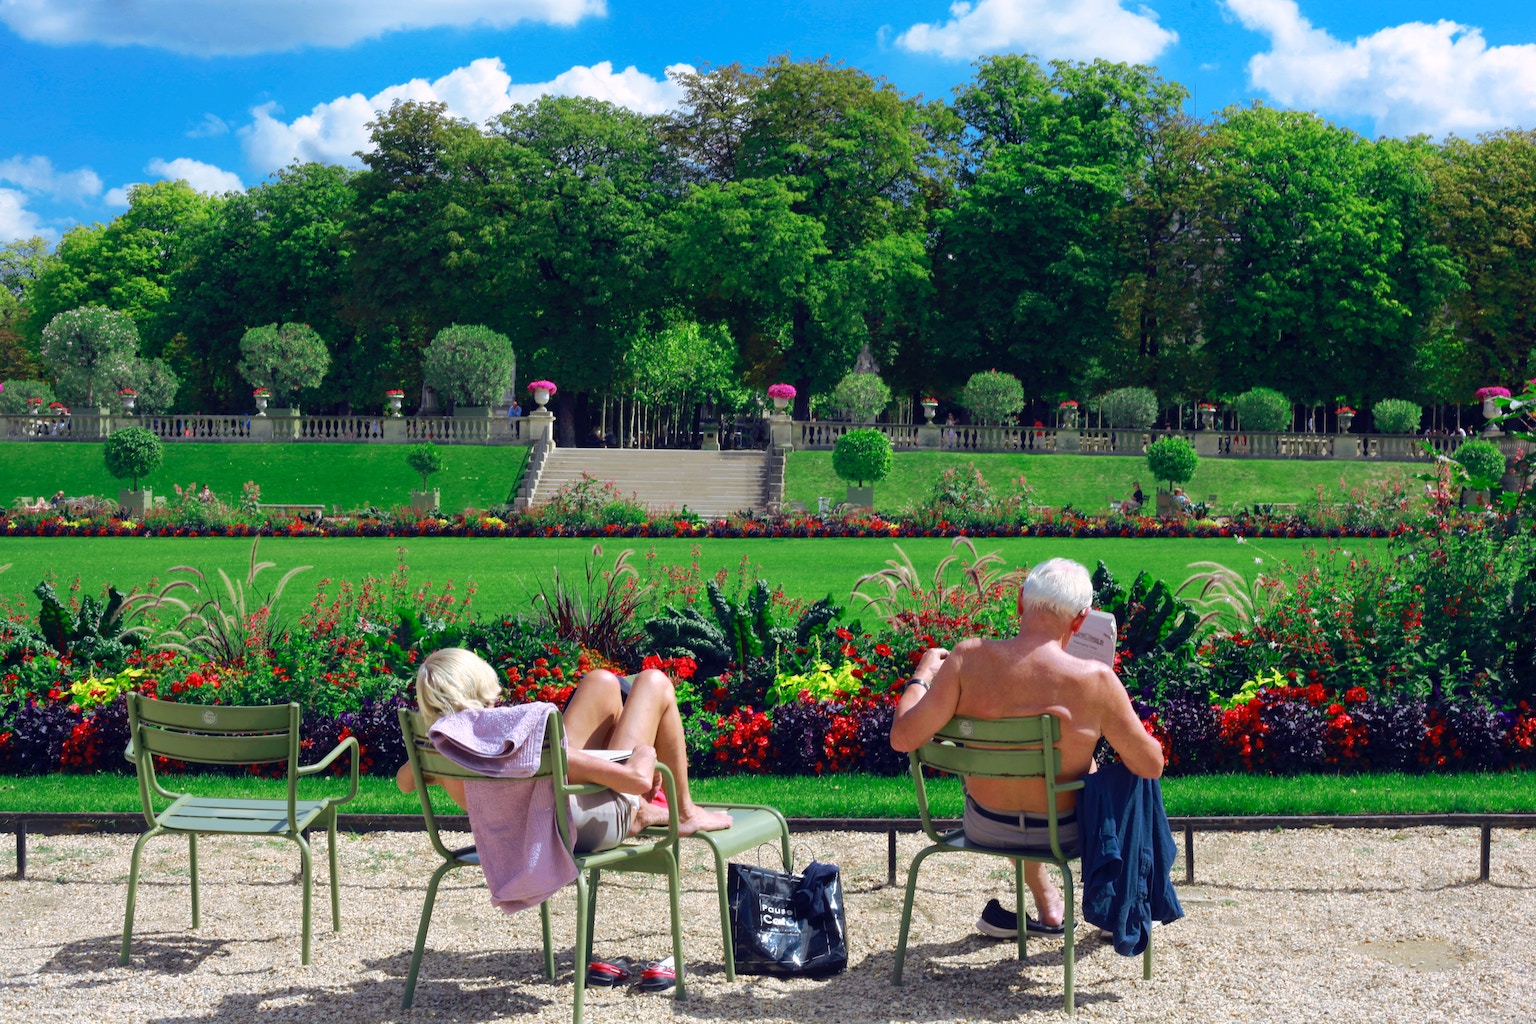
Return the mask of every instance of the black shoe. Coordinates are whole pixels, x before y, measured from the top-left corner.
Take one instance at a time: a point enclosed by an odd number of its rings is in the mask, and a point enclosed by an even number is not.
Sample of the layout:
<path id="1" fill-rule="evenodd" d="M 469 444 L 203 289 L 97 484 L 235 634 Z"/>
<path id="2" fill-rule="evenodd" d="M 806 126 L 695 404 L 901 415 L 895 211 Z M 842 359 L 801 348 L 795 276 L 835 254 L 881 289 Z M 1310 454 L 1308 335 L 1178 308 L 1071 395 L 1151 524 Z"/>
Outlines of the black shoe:
<path id="1" fill-rule="evenodd" d="M 1004 909 L 996 898 L 988 902 L 976 924 L 976 928 L 984 935 L 999 939 L 1016 939 L 1018 934 L 1017 916 L 1015 912 Z M 1060 925 L 1051 926 L 1042 924 L 1026 914 L 1026 935 L 1038 937 L 1061 937 L 1064 933 L 1064 927 Z"/>

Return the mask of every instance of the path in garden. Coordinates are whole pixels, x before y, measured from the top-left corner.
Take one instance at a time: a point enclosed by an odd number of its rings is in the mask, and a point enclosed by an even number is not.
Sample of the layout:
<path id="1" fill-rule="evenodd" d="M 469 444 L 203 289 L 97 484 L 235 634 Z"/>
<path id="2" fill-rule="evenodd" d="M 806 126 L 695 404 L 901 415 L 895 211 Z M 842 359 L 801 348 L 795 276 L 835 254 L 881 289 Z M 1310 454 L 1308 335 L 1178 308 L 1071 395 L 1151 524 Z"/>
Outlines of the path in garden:
<path id="1" fill-rule="evenodd" d="M 1478 884 L 1476 831 L 1412 830 L 1202 835 L 1198 884 L 1181 888 L 1187 919 L 1156 931 L 1156 977 L 1142 983 L 1139 960 L 1119 958 L 1086 925 L 1079 933 L 1078 1007 L 1083 1021 L 1488 1022 L 1527 1019 L 1535 1001 L 1536 833 L 1496 832 L 1490 883 Z M 0 880 L 0 1019 L 22 1021 L 235 1022 L 398 1021 L 403 977 L 433 857 L 421 834 L 375 834 L 342 842 L 343 932 L 329 932 L 326 890 L 317 887 L 315 963 L 299 966 L 295 850 L 282 841 L 203 841 L 203 928 L 189 931 L 184 842 L 161 838 L 149 845 L 132 967 L 116 961 L 131 839 L 98 835 L 34 839 L 27 882 Z M 1008 875 L 981 858 L 935 857 L 924 867 L 904 988 L 889 985 L 901 890 L 885 887 L 885 836 L 823 833 L 796 836 L 797 856 L 833 860 L 844 868 L 851 951 L 850 970 L 828 981 L 723 980 L 711 873 L 695 848 L 685 847 L 684 912 L 691 990 L 684 1003 L 624 990 L 590 990 L 587 1016 L 595 1023 L 647 1020 L 859 1022 L 1060 1019 L 1060 942 L 1034 942 L 1029 966 L 1011 960 L 1012 945 L 981 939 L 970 925 L 987 896 L 1002 893 Z M 555 928 L 562 973 L 558 983 L 542 981 L 536 914 L 507 917 L 491 908 L 479 879 L 467 869 L 445 883 L 435 916 L 414 1013 L 408 1019 L 569 1023 L 573 896 L 556 898 Z M 597 953 L 655 958 L 669 951 L 664 888 L 650 877 L 611 876 L 601 885 Z M 901 838 L 902 878 L 919 840 Z"/>
<path id="2" fill-rule="evenodd" d="M 551 451 L 539 477 L 533 501 L 545 501 L 562 486 L 580 479 L 583 472 L 602 481 L 613 481 L 623 497 L 636 496 L 642 505 L 654 510 L 687 508 L 712 519 L 747 510 L 762 510 L 767 506 L 768 454 L 761 451 L 715 451 L 596 449 L 561 447 Z"/>

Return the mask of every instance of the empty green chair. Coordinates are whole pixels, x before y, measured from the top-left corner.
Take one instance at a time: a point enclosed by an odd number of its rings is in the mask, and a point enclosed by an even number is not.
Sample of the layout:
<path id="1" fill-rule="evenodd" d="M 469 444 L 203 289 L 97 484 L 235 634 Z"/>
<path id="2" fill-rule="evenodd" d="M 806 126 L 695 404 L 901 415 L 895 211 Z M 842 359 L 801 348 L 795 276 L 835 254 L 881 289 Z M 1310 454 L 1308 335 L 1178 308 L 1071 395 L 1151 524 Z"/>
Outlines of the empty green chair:
<path id="1" fill-rule="evenodd" d="M 360 751 L 356 738 L 347 738 L 317 763 L 300 766 L 300 709 L 298 703 L 256 707 L 178 704 L 131 693 L 128 698 L 130 739 L 127 756 L 136 763 L 143 812 L 149 829 L 135 842 L 131 862 L 120 962 L 128 965 L 142 851 L 149 840 L 163 834 L 186 834 L 189 844 L 192 928 L 200 925 L 197 837 L 203 833 L 287 838 L 299 847 L 302 870 L 302 963 L 311 962 L 312 855 L 303 831 L 313 827 L 325 827 L 328 836 L 329 876 L 333 930 L 340 930 L 336 850 L 336 808 L 357 795 Z M 288 792 L 285 799 L 237 799 L 172 792 L 162 786 L 153 765 L 156 756 L 183 762 L 225 765 L 284 764 Z M 344 751 L 350 752 L 350 789 L 343 798 L 297 799 L 297 780 L 325 772 Z M 156 801 L 171 801 L 157 812 Z"/>
<path id="2" fill-rule="evenodd" d="M 909 868 L 892 981 L 900 986 L 920 865 L 931 855 L 941 853 L 969 853 L 1003 858 L 1013 862 L 1016 888 L 1015 910 L 1019 924 L 1017 943 L 1019 960 L 1027 959 L 1023 868 L 1026 861 L 1053 864 L 1061 871 L 1065 906 L 1063 956 L 1065 1013 L 1074 1014 L 1075 898 L 1071 861 L 1079 856 L 1062 851 L 1058 838 L 1057 794 L 1083 789 L 1082 780 L 1058 784 L 1057 777 L 1062 770 L 1059 720 L 1051 714 L 1029 717 L 990 720 L 956 716 L 927 743 L 908 755 L 923 829 L 933 843 L 916 854 Z M 967 777 L 1043 780 L 1051 851 L 1041 853 L 985 847 L 970 841 L 961 829 L 940 834 L 933 825 L 925 789 L 924 768 Z M 1143 978 L 1151 979 L 1152 951 L 1150 939 L 1143 955 Z"/>
<path id="3" fill-rule="evenodd" d="M 573 854 L 576 865 L 576 927 L 573 1014 L 574 1024 L 583 1024 L 587 965 L 591 958 L 597 892 L 602 870 L 665 875 L 668 884 L 677 1000 L 687 997 L 681 935 L 680 886 L 677 852 L 677 800 L 674 778 L 665 764 L 658 764 L 669 808 L 668 826 L 648 831 L 611 850 Z M 438 753 L 428 737 L 425 722 L 418 713 L 402 707 L 399 719 L 430 843 L 443 860 L 429 881 L 405 986 L 403 1009 L 411 1008 L 438 887 L 446 874 L 458 868 L 481 864 L 474 846 L 449 850 L 440 837 L 427 783 L 427 777 L 472 780 L 488 778 L 458 765 Z M 603 786 L 569 784 L 562 717 L 557 713 L 549 715 L 539 771 L 529 779 L 494 779 L 504 785 L 530 784 L 531 780 L 548 779 L 554 787 L 556 825 L 568 849 L 572 844 L 568 813 L 570 796 L 601 791 Z M 546 977 L 554 978 L 555 970 L 548 900 L 540 908 Z"/>

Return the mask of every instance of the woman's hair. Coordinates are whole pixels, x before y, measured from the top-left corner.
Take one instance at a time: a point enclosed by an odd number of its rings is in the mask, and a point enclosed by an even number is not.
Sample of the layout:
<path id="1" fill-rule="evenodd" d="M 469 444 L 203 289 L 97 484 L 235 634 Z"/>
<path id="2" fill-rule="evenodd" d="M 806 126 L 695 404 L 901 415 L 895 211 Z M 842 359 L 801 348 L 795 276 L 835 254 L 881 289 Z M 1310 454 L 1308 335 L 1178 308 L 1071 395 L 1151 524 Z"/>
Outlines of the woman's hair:
<path id="1" fill-rule="evenodd" d="M 473 652 L 458 648 L 445 648 L 432 653 L 421 663 L 416 679 L 417 698 L 421 712 L 428 725 L 441 716 L 463 710 L 493 706 L 502 691 L 493 668 Z"/>
<path id="2" fill-rule="evenodd" d="M 1093 586 L 1087 570 L 1080 563 L 1064 558 L 1054 558 L 1041 563 L 1030 570 L 1020 590 L 1021 612 L 1026 616 L 1037 614 L 1069 620 L 1090 607 L 1093 599 Z"/>

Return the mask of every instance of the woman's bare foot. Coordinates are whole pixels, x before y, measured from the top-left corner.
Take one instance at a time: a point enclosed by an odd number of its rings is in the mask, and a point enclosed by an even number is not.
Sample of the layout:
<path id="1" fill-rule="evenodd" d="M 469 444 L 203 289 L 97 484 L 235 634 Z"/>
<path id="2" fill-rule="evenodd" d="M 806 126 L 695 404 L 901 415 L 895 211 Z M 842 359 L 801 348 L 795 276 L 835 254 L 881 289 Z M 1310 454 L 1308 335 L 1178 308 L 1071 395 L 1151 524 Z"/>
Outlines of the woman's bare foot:
<path id="1" fill-rule="evenodd" d="M 703 808 L 696 805 L 690 805 L 680 810 L 679 835 L 690 835 L 696 832 L 725 830 L 731 827 L 732 820 L 729 814 L 724 811 Z"/>

